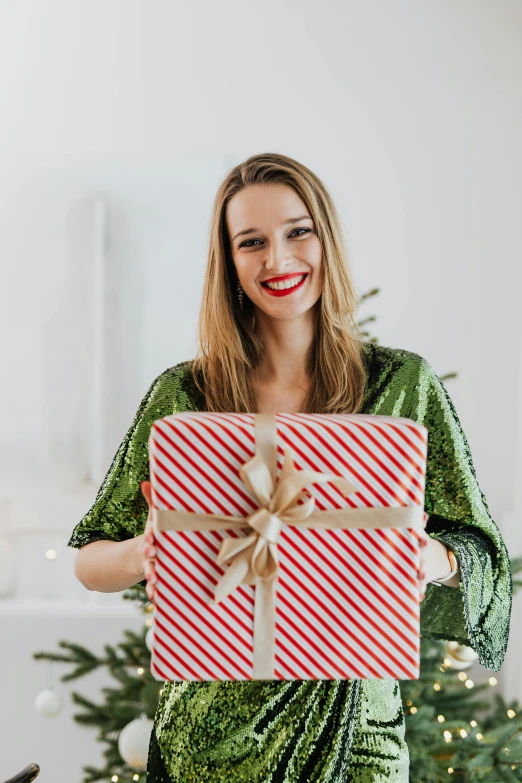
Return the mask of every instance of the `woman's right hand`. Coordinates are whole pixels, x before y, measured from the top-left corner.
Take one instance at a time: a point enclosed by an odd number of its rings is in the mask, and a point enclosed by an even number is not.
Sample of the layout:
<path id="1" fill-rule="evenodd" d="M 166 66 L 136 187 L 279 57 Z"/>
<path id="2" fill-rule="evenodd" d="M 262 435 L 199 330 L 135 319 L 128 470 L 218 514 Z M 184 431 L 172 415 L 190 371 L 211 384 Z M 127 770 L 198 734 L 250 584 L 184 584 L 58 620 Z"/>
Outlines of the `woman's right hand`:
<path id="1" fill-rule="evenodd" d="M 147 581 L 146 591 L 150 601 L 154 602 L 156 595 L 156 591 L 155 587 L 157 580 L 157 576 L 155 570 L 155 561 L 156 553 L 152 517 L 151 483 L 147 481 L 143 481 L 140 485 L 141 490 L 147 501 L 149 507 L 149 511 L 144 533 L 139 538 L 138 560 Z"/>

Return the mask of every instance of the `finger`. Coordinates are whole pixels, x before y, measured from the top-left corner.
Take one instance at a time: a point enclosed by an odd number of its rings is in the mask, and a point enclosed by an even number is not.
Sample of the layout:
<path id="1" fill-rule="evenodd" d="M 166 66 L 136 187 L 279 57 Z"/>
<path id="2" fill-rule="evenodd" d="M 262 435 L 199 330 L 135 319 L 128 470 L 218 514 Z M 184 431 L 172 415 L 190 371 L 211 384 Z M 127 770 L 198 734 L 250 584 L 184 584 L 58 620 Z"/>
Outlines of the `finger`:
<path id="1" fill-rule="evenodd" d="M 154 572 L 155 572 L 155 563 L 154 559 L 149 559 L 145 561 L 144 572 L 145 573 L 150 574 Z"/>
<path id="2" fill-rule="evenodd" d="M 156 572 L 154 560 L 147 560 L 145 561 L 144 572 L 148 579 L 152 577 L 155 577 Z"/>
<path id="3" fill-rule="evenodd" d="M 152 504 L 151 489 L 151 481 L 144 481 L 140 483 L 140 487 L 142 492 L 145 497 L 150 509 Z"/>
<path id="4" fill-rule="evenodd" d="M 421 572 L 419 575 L 418 580 L 418 584 L 419 590 L 421 590 L 425 587 L 426 583 L 425 576 L 425 572 Z"/>

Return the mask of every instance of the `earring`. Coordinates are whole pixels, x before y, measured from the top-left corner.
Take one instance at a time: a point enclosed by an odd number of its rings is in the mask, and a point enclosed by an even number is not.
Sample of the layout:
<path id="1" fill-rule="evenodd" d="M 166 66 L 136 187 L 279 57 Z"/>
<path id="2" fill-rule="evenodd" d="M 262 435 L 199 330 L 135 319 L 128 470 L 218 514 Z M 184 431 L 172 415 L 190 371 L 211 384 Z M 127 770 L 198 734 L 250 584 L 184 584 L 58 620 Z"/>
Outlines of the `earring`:
<path id="1" fill-rule="evenodd" d="M 241 285 L 239 280 L 238 278 L 237 285 L 237 293 L 240 305 L 241 310 L 243 310 L 243 293 L 244 293 Z"/>

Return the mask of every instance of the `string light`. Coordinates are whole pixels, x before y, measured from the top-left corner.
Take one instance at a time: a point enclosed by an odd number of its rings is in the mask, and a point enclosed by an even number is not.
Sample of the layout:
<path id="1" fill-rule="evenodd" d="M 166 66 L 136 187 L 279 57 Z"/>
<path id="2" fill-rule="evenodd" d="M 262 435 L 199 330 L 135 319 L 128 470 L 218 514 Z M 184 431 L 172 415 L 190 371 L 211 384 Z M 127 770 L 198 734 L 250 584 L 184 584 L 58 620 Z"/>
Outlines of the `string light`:
<path id="1" fill-rule="evenodd" d="M 479 733 L 476 734 L 476 739 L 480 741 L 483 739 L 483 735 Z"/>
<path id="2" fill-rule="evenodd" d="M 459 672 L 458 677 L 459 680 L 464 681 L 467 679 L 467 674 L 464 672 Z"/>
<path id="3" fill-rule="evenodd" d="M 136 774 L 133 776 L 133 780 L 138 781 L 140 779 L 138 774 Z"/>
<path id="4" fill-rule="evenodd" d="M 452 774 L 454 771 L 455 770 L 451 767 L 449 767 L 447 771 L 448 771 L 448 773 Z"/>
<path id="5" fill-rule="evenodd" d="M 507 714 L 509 718 L 513 718 L 516 716 L 516 712 L 511 709 L 510 708 L 507 712 Z"/>
<path id="6" fill-rule="evenodd" d="M 469 722 L 472 727 L 476 727 L 477 726 L 477 722 L 475 720 L 473 720 Z"/>
<path id="7" fill-rule="evenodd" d="M 412 706 L 410 709 L 410 713 L 412 714 L 416 714 L 418 710 L 417 709 L 416 707 Z"/>
<path id="8" fill-rule="evenodd" d="M 113 783 L 117 783 L 117 782 L 119 779 L 117 775 L 113 775 L 111 779 L 111 780 Z"/>
<path id="9" fill-rule="evenodd" d="M 434 683 L 433 687 L 435 691 L 440 691 L 441 689 L 441 687 L 439 683 L 437 682 L 435 683 Z"/>
<path id="10" fill-rule="evenodd" d="M 467 679 L 465 683 L 465 686 L 469 689 L 473 688 L 474 687 L 474 683 L 471 679 Z"/>
<path id="11" fill-rule="evenodd" d="M 446 730 L 443 734 L 445 739 L 448 743 L 452 741 L 452 736 L 450 731 Z"/>
<path id="12" fill-rule="evenodd" d="M 459 732 L 461 737 L 463 738 L 467 737 L 467 733 L 464 729 L 460 729 Z"/>
<path id="13" fill-rule="evenodd" d="M 52 560 L 56 559 L 57 555 L 56 551 L 52 549 L 48 549 L 50 550 L 47 550 L 45 555 L 48 560 Z"/>
<path id="14" fill-rule="evenodd" d="M 144 673 L 144 669 L 141 667 L 140 666 L 137 670 L 137 674 L 140 675 L 142 675 Z"/>
<path id="15" fill-rule="evenodd" d="M 412 702 L 409 698 L 406 703 L 408 705 L 406 706 L 411 706 L 412 704 Z"/>
<path id="16" fill-rule="evenodd" d="M 442 715 L 438 715 L 438 718 L 437 718 L 440 723 L 444 722 L 445 720 L 444 716 Z"/>
<path id="17" fill-rule="evenodd" d="M 493 686 L 497 685 L 497 681 L 498 682 L 496 678 L 492 676 L 492 677 L 489 678 L 489 683 L 492 687 Z"/>
<path id="18" fill-rule="evenodd" d="M 152 618 L 148 618 L 145 622 L 145 624 L 147 627 L 151 627 L 153 623 L 153 622 Z"/>

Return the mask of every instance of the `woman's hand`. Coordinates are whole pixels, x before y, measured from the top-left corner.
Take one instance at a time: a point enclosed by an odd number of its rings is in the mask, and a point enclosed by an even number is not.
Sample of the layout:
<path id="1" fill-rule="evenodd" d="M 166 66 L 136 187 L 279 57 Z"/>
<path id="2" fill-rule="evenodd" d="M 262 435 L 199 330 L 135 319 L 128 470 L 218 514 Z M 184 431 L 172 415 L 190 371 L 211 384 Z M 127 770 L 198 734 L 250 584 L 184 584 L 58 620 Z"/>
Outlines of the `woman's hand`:
<path id="1" fill-rule="evenodd" d="M 426 572 L 425 553 L 427 548 L 432 540 L 425 531 L 425 529 L 429 516 L 424 512 L 424 528 L 420 533 L 420 558 L 418 574 L 420 595 L 420 601 L 424 601 L 426 586 L 428 581 Z"/>
<path id="2" fill-rule="evenodd" d="M 432 538 L 424 530 L 420 534 L 420 561 L 418 574 L 420 591 L 420 601 L 424 601 L 426 587 L 429 582 L 442 578 L 449 573 L 451 569 L 449 563 L 447 547 L 441 542 Z M 425 528 L 429 517 L 425 512 L 424 517 L 424 528 Z"/>
<path id="3" fill-rule="evenodd" d="M 140 484 L 141 490 L 147 501 L 149 507 L 149 511 L 144 533 L 139 537 L 138 559 L 140 566 L 147 581 L 146 591 L 150 601 L 154 602 L 156 594 L 155 586 L 157 579 L 155 568 L 155 561 L 156 553 L 152 519 L 152 511 L 151 482 L 145 481 Z"/>

